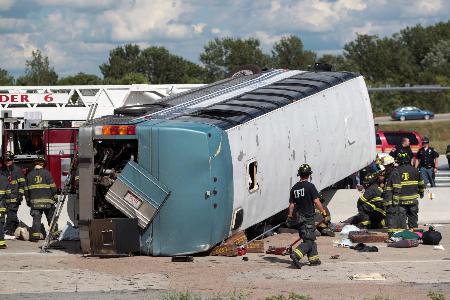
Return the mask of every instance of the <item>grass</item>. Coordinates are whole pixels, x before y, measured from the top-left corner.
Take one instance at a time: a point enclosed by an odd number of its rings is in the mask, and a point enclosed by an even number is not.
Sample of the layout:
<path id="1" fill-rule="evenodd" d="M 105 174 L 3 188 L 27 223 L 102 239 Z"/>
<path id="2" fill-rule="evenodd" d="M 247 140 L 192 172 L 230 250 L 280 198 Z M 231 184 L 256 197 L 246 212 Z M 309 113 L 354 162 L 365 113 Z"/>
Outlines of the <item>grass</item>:
<path id="1" fill-rule="evenodd" d="M 431 300 L 445 300 L 445 296 L 441 293 L 432 291 L 429 291 L 427 295 Z"/>
<path id="2" fill-rule="evenodd" d="M 265 300 L 311 300 L 313 299 L 309 296 L 306 296 L 292 293 L 288 296 L 286 297 L 282 295 L 273 296 L 265 298 Z"/>
<path id="3" fill-rule="evenodd" d="M 160 299 L 165 300 L 216 300 L 244 300 L 248 298 L 241 294 L 235 292 L 228 296 L 220 296 L 204 297 L 196 295 L 194 295 L 190 292 L 189 291 L 185 292 L 181 292 L 169 293 L 165 295 Z"/>
<path id="4" fill-rule="evenodd" d="M 163 300 L 225 300 L 244 300 L 248 298 L 243 295 L 234 293 L 230 296 L 223 296 L 203 297 L 194 295 L 189 292 L 183 292 L 179 293 L 170 293 L 162 297 Z M 313 300 L 313 297 L 292 293 L 287 296 L 283 295 L 276 295 L 264 298 L 264 300 Z M 430 290 L 427 296 L 432 300 L 446 300 L 443 294 L 431 291 Z M 364 300 L 391 300 L 391 298 L 387 298 L 378 294 L 377 296 L 370 298 L 364 298 Z"/>
<path id="5" fill-rule="evenodd" d="M 446 120 L 441 121 L 425 122 L 415 122 L 411 121 L 403 122 L 397 122 L 390 124 L 380 124 L 380 130 L 413 130 L 418 132 L 423 137 L 429 137 L 431 147 L 432 147 L 441 154 L 445 154 L 447 145 L 450 145 L 450 121 Z"/>

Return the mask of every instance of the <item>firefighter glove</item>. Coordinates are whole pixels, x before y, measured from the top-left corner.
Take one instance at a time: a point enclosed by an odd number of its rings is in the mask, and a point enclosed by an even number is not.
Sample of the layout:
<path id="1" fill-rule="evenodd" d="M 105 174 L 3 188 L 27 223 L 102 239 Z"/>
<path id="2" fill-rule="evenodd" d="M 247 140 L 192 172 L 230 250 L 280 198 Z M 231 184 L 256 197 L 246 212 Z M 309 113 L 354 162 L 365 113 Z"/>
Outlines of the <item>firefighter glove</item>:
<path id="1" fill-rule="evenodd" d="M 424 192 L 419 192 L 419 195 L 421 199 L 424 197 Z"/>
<path id="2" fill-rule="evenodd" d="M 328 215 L 326 211 L 322 211 L 324 212 L 321 212 L 321 214 L 324 220 L 325 221 L 323 222 L 327 224 L 331 222 L 331 219 L 329 215 Z"/>

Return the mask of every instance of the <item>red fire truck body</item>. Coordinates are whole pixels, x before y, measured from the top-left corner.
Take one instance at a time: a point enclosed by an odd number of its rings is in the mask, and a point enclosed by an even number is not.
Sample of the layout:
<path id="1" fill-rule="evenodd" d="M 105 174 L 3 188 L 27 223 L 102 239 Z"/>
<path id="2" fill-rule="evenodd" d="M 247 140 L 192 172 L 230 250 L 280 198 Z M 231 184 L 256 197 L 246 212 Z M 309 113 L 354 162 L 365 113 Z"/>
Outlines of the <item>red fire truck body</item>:
<path id="1" fill-rule="evenodd" d="M 115 109 L 122 107 L 132 108 L 159 101 L 160 98 L 176 93 L 186 91 L 201 85 L 140 85 L 118 86 L 89 86 L 21 87 L 17 86 L 5 87 L 0 87 L 0 130 L 2 155 L 9 151 L 15 154 L 15 163 L 21 167 L 25 174 L 33 167 L 34 160 L 39 156 L 44 156 L 47 163 L 46 168 L 50 171 L 58 189 L 60 189 L 70 171 L 71 162 L 77 150 L 77 137 L 78 127 L 88 119 L 113 114 Z"/>

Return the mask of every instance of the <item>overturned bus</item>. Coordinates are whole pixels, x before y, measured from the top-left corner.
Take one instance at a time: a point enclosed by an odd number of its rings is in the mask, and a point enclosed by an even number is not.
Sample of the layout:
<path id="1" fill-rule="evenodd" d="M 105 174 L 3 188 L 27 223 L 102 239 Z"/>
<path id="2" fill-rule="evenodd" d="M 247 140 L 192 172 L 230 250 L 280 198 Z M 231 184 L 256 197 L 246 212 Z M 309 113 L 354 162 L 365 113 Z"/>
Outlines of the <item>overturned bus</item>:
<path id="1" fill-rule="evenodd" d="M 228 79 L 165 98 L 159 102 L 149 106 L 142 116 L 137 117 L 124 114 L 99 118 L 80 128 L 79 139 L 80 200 L 79 207 L 80 235 L 83 251 L 89 252 L 89 221 L 98 218 L 130 217 L 138 219 L 141 253 L 155 256 L 189 254 L 208 251 L 234 233 L 249 228 L 287 208 L 290 189 L 297 179 L 296 172 L 299 165 L 306 162 L 312 166 L 314 173 L 311 181 L 320 189 L 327 187 L 368 165 L 376 157 L 373 118 L 367 88 L 361 75 L 347 72 L 311 72 L 287 70 L 271 70 L 265 72 Z"/>

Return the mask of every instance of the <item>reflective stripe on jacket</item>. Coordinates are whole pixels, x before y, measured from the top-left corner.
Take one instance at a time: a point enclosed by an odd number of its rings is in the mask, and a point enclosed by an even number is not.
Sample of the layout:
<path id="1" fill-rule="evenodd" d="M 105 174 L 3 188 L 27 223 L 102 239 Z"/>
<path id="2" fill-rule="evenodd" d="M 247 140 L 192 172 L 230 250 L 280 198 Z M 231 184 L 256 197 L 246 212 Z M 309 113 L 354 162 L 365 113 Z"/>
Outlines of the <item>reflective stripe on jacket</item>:
<path id="1" fill-rule="evenodd" d="M 399 200 L 399 195 L 401 188 L 401 179 L 399 174 L 396 168 L 389 173 L 386 180 L 384 198 L 383 196 L 384 205 L 387 206 L 395 204 L 398 204 Z"/>
<path id="2" fill-rule="evenodd" d="M 425 187 L 424 181 L 422 178 L 419 170 L 409 164 L 405 164 L 398 167 L 397 169 L 401 178 L 401 188 L 399 196 L 400 203 L 405 205 L 412 204 L 419 198 L 419 194 L 423 194 Z"/>
<path id="3" fill-rule="evenodd" d="M 11 186 L 9 182 L 7 177 L 2 174 L 0 174 L 0 212 L 4 212 L 3 213 L 7 210 L 5 209 L 7 201 L 8 200 L 11 198 Z"/>
<path id="4" fill-rule="evenodd" d="M 31 203 L 31 209 L 42 209 L 51 207 L 55 202 L 56 190 L 56 186 L 51 175 L 49 171 L 45 169 L 33 169 L 27 176 L 27 183 L 26 192 L 27 198 Z"/>
<path id="5" fill-rule="evenodd" d="M 11 197 L 15 199 L 17 203 L 17 199 L 22 199 L 23 196 L 25 192 L 26 186 L 26 181 L 24 176 L 21 170 L 18 166 L 14 165 L 13 166 L 9 168 L 7 166 L 4 170 L 4 174 L 7 178 L 8 179 L 11 186 Z"/>
<path id="6" fill-rule="evenodd" d="M 385 214 L 384 210 L 376 206 L 381 203 L 383 200 L 382 196 L 383 194 L 383 189 L 381 188 L 377 182 L 375 182 L 366 189 L 363 195 L 360 196 L 359 201 L 360 201 L 370 206 L 373 210 L 385 215 Z"/>

